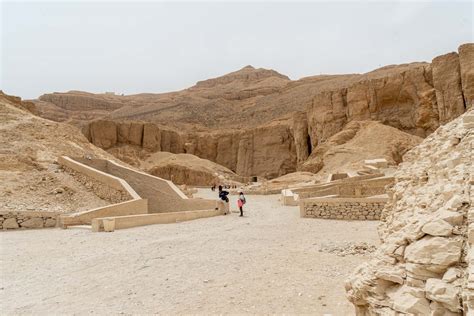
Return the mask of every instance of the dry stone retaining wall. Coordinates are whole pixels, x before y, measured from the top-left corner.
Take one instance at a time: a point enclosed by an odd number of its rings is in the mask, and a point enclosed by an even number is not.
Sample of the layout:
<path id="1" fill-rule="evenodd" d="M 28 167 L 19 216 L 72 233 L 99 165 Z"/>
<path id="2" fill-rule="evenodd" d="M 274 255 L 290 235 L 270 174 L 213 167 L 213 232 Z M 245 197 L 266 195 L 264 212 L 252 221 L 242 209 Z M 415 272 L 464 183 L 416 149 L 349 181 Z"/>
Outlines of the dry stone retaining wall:
<path id="1" fill-rule="evenodd" d="M 379 220 L 381 213 L 387 200 L 383 198 L 374 198 L 370 199 L 362 198 L 329 198 L 327 199 L 309 199 L 300 202 L 300 213 L 301 217 L 308 217 L 330 219 L 361 220 Z"/>
<path id="2" fill-rule="evenodd" d="M 15 212 L 0 212 L 0 229 L 6 230 L 15 229 L 47 228 L 56 227 L 57 221 L 57 217 L 61 214 L 56 212 L 44 212 L 19 211 Z"/>
<path id="3" fill-rule="evenodd" d="M 84 185 L 88 189 L 94 192 L 94 194 L 103 199 L 112 203 L 118 203 L 126 201 L 133 199 L 127 191 L 123 190 L 119 190 L 98 181 L 81 173 L 64 166 L 64 170 L 72 176 L 77 181 Z"/>

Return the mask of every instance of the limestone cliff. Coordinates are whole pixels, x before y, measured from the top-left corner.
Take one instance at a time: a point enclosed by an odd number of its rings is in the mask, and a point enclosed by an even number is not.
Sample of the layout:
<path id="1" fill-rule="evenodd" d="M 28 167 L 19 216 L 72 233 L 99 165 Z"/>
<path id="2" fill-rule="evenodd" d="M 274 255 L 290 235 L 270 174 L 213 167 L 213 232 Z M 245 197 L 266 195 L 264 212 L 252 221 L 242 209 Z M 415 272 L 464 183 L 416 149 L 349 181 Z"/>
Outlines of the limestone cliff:
<path id="1" fill-rule="evenodd" d="M 183 153 L 191 154 L 217 163 L 231 170 L 241 176 L 261 175 L 269 178 L 273 178 L 296 170 L 296 157 L 293 137 L 291 129 L 288 125 L 277 122 L 256 128 L 242 131 L 232 130 L 221 132 L 207 132 L 191 133 L 179 131 L 151 123 L 139 122 L 118 122 L 107 120 L 99 120 L 86 125 L 83 131 L 94 145 L 109 150 L 115 147 L 128 144 L 141 147 L 151 152 L 162 151 L 178 154 Z"/>
<path id="2" fill-rule="evenodd" d="M 142 94 L 125 96 L 109 94 L 93 94 L 76 91 L 43 95 L 36 103 L 40 115 L 61 121 L 68 120 L 73 123 L 86 126 L 83 130 L 96 145 L 106 148 L 125 143 L 140 146 L 151 151 L 168 151 L 174 153 L 190 153 L 223 165 L 242 176 L 255 175 L 273 177 L 297 170 L 318 146 L 322 145 L 352 121 L 375 120 L 413 135 L 426 137 L 442 124 L 454 119 L 471 106 L 474 96 L 474 62 L 474 43 L 460 45 L 458 51 L 435 57 L 431 63 L 421 62 L 383 67 L 365 74 L 333 75 L 321 75 L 293 81 L 273 70 L 257 69 L 250 66 L 223 76 L 199 82 L 194 86 L 181 91 L 158 94 Z M 103 118 L 108 122 L 98 128 L 101 123 L 90 123 L 92 119 Z"/>
<path id="3" fill-rule="evenodd" d="M 395 166 L 402 161 L 402 156 L 409 150 L 421 142 L 422 138 L 404 132 L 376 121 L 351 121 L 339 132 L 332 136 L 325 142 L 316 148 L 309 157 L 298 169 L 318 173 L 323 177 L 336 172 L 353 173 L 364 168 L 364 160 L 374 158 L 385 158 L 390 165 Z"/>

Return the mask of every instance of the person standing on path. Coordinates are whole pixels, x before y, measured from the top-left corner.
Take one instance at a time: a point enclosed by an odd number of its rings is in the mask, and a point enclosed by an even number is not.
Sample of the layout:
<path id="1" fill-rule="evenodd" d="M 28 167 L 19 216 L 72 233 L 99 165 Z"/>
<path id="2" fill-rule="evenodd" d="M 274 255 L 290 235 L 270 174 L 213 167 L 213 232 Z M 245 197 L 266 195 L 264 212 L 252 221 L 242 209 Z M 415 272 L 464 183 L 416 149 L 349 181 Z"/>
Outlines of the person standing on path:
<path id="1" fill-rule="evenodd" d="M 244 196 L 243 192 L 240 192 L 239 195 L 239 197 L 237 201 L 239 209 L 240 209 L 240 217 L 243 217 L 243 206 L 246 202 L 245 196 Z"/>

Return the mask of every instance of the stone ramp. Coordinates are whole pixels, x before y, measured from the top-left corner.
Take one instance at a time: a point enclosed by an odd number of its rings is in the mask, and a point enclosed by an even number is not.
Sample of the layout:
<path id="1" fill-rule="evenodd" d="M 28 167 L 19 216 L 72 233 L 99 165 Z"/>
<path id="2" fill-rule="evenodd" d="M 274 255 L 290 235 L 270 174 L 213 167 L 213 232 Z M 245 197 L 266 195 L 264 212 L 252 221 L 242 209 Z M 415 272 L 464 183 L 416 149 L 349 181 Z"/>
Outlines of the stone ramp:
<path id="1" fill-rule="evenodd" d="M 160 223 L 176 222 L 183 218 L 192 219 L 213 216 L 223 213 L 216 200 L 196 199 L 190 199 L 171 182 L 121 165 L 110 160 L 98 159 L 72 158 L 63 156 L 58 158 L 58 163 L 84 182 L 92 181 L 95 185 L 90 186 L 96 191 L 105 192 L 109 195 L 121 197 L 118 201 L 111 200 L 114 204 L 85 211 L 60 216 L 60 226 L 64 228 L 79 225 L 91 225 L 95 223 L 93 231 L 103 231 L 104 221 L 109 222 L 117 217 L 117 229 Z M 159 212 L 163 217 L 144 216 Z M 193 216 L 185 215 L 189 212 L 193 213 Z M 159 218 L 166 218 L 166 220 L 156 220 Z"/>
<path id="2" fill-rule="evenodd" d="M 175 185 L 170 181 L 129 168 L 109 160 L 96 159 L 74 158 L 78 162 L 100 170 L 113 176 L 122 179 L 127 182 L 140 197 L 148 200 L 148 213 L 174 212 L 195 210 L 214 209 L 216 206 L 214 200 L 194 199 L 190 199 Z"/>

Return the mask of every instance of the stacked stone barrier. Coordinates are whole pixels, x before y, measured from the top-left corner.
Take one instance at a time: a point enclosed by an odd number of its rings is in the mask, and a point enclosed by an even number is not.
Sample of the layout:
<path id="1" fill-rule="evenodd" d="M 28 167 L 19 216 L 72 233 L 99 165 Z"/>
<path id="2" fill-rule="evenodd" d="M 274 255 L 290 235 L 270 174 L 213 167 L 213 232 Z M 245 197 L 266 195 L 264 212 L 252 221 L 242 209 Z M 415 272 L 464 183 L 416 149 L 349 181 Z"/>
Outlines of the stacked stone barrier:
<path id="1" fill-rule="evenodd" d="M 307 217 L 344 220 L 379 220 L 383 209 L 387 201 L 387 198 L 316 198 L 314 199 L 301 200 L 300 205 L 300 213 L 301 217 Z"/>

